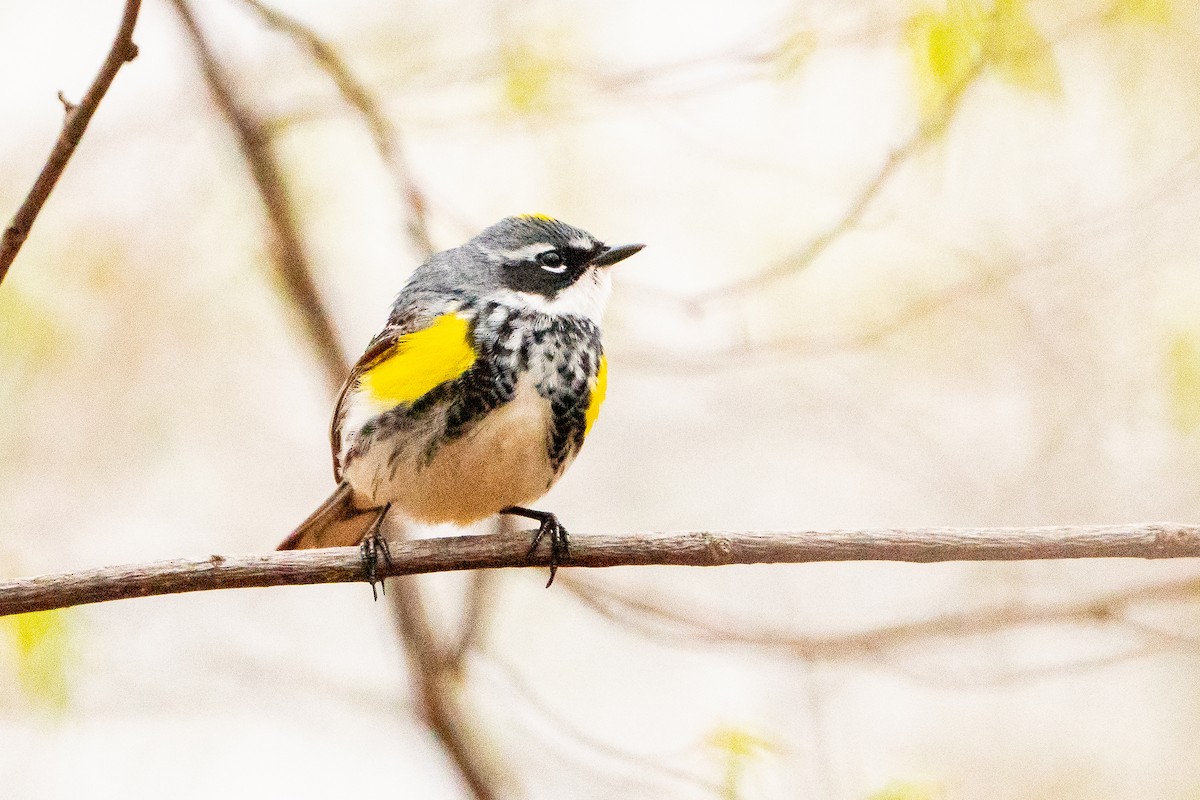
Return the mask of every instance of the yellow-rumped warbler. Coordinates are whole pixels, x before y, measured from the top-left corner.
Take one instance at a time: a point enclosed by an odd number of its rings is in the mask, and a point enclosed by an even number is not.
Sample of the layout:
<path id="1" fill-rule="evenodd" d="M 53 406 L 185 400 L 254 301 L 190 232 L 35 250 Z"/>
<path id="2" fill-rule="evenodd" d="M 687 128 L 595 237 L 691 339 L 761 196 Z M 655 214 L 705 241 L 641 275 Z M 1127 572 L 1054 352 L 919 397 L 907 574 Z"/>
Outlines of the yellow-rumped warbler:
<path id="1" fill-rule="evenodd" d="M 559 559 L 567 555 L 567 534 L 553 514 L 524 507 L 548 491 L 577 454 L 598 413 L 607 387 L 600 321 L 612 287 L 608 267 L 640 251 L 641 243 L 609 247 L 584 231 L 540 214 L 503 218 L 460 247 L 437 253 L 415 270 L 393 304 L 386 326 L 372 341 L 341 390 L 330 430 L 337 490 L 278 547 L 282 550 L 362 544 L 368 579 L 374 582 L 375 562 L 382 522 L 391 507 L 417 522 L 468 524 L 499 512 L 539 521 L 530 554 L 545 535 L 551 539 L 551 582 Z"/>

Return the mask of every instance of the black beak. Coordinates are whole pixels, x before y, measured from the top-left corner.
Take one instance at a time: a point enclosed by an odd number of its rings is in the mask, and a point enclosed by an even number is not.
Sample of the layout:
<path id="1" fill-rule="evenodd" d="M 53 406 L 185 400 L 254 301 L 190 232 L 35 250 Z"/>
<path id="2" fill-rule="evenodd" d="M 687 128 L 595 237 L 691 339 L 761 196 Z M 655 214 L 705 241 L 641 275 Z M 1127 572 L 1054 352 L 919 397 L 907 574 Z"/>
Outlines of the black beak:
<path id="1" fill-rule="evenodd" d="M 611 247 L 608 247 L 589 260 L 588 265 L 594 267 L 607 267 L 617 263 L 635 254 L 643 249 L 646 245 L 638 243 L 639 244 L 629 244 Z"/>

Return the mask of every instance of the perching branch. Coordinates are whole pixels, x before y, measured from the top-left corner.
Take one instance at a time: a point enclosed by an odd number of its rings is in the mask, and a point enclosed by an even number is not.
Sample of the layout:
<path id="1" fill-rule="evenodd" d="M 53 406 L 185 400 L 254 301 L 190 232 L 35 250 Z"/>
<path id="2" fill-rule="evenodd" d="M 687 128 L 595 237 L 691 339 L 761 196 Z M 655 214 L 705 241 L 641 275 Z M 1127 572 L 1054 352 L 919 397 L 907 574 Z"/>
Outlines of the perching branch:
<path id="1" fill-rule="evenodd" d="M 775 532 L 688 532 L 612 535 L 575 535 L 571 542 L 571 557 L 564 566 L 588 568 L 655 565 L 708 566 L 872 560 L 923 563 L 955 561 L 1003 561 L 1090 558 L 1131 558 L 1152 559 L 1200 557 L 1200 526 L 1163 523 L 1125 525 L 1018 528 L 942 528 Z M 0 616 L 120 599 L 206 590 L 363 581 L 364 575 L 357 547 L 198 559 L 116 566 L 0 582 Z M 543 551 L 527 558 L 529 533 L 516 532 L 395 542 L 388 576 L 475 569 L 547 566 L 549 554 Z"/>
<path id="2" fill-rule="evenodd" d="M 11 265 L 28 236 L 32 226 L 78 145 L 92 117 L 121 67 L 136 58 L 138 50 L 132 39 L 133 32 L 142 0 L 126 0 L 123 16 L 117 33 L 109 52 L 98 73 L 81 101 L 76 105 L 65 100 L 61 91 L 58 96 L 64 107 L 65 117 L 61 132 L 40 174 L 19 208 L 0 238 L 0 283 L 4 279 Z"/>

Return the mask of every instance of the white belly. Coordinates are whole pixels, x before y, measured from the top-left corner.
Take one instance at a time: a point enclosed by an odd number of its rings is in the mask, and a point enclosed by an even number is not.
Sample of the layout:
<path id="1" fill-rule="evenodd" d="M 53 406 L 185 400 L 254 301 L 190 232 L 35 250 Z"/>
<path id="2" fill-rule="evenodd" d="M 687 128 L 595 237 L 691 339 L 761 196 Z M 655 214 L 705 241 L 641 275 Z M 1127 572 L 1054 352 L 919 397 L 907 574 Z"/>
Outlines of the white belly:
<path id="1" fill-rule="evenodd" d="M 537 394 L 532 385 L 522 381 L 513 400 L 495 410 L 464 435 L 437 447 L 432 460 L 427 460 L 424 442 L 411 442 L 393 468 L 387 463 L 395 448 L 381 441 L 349 465 L 342 477 L 373 506 L 390 503 L 404 515 L 419 522 L 468 524 L 494 514 L 507 506 L 528 504 L 543 495 L 558 476 L 551 468 L 547 452 L 551 418 L 549 402 Z"/>

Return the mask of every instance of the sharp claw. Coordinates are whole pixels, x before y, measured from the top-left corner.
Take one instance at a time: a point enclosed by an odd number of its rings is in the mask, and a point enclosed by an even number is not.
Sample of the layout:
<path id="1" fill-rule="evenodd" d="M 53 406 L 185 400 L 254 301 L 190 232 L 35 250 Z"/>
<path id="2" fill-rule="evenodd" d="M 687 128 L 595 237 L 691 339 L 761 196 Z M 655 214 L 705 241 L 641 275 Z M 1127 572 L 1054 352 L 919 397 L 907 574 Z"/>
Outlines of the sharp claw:
<path id="1" fill-rule="evenodd" d="M 547 589 L 553 582 L 560 562 L 569 558 L 569 545 L 568 534 L 553 514 L 514 506 L 504 509 L 501 513 L 511 514 L 539 521 L 539 525 L 533 536 L 530 546 L 527 552 L 527 558 L 533 559 L 541 542 L 548 534 L 550 540 L 549 579 L 546 584 Z"/>
<path id="2" fill-rule="evenodd" d="M 392 567 L 392 561 L 390 553 L 390 547 L 386 539 L 381 536 L 377 533 L 374 539 L 374 546 L 378 554 L 382 554 L 383 560 L 386 566 L 388 572 L 390 572 Z M 386 579 L 380 579 L 380 593 L 386 597 Z"/>
<path id="3" fill-rule="evenodd" d="M 378 593 L 376 588 L 377 580 L 376 570 L 377 556 L 374 540 L 368 536 L 360 545 L 360 551 L 366 579 L 370 585 L 374 601 L 378 601 Z"/>
<path id="4" fill-rule="evenodd" d="M 529 552 L 530 557 L 535 553 L 541 540 L 548 535 L 550 542 L 549 578 L 545 585 L 548 589 L 552 584 L 556 575 L 559 563 L 567 555 L 566 540 L 566 532 L 554 517 L 549 517 L 540 524 Z"/>
<path id="5" fill-rule="evenodd" d="M 527 558 L 531 557 L 535 554 L 542 539 L 545 533 L 545 523 L 541 523 L 534 536 L 531 544 L 527 552 Z"/>
<path id="6" fill-rule="evenodd" d="M 392 558 L 390 552 L 390 546 L 387 539 L 377 535 L 376 543 L 382 553 L 384 561 L 389 571 L 390 571 L 393 565 Z"/>
<path id="7" fill-rule="evenodd" d="M 360 551 L 366 579 L 372 590 L 373 600 L 378 601 L 380 592 L 386 596 L 386 586 L 385 579 L 378 578 L 377 567 L 380 553 L 390 573 L 392 565 L 390 550 L 387 540 L 382 537 L 380 533 L 384 519 L 391 505 L 384 507 L 360 544 Z M 375 584 L 379 586 L 378 591 Z"/>

